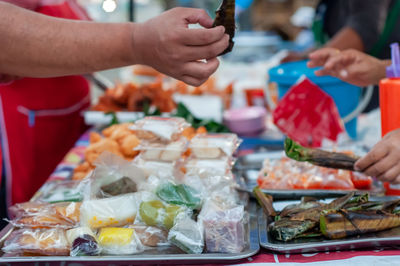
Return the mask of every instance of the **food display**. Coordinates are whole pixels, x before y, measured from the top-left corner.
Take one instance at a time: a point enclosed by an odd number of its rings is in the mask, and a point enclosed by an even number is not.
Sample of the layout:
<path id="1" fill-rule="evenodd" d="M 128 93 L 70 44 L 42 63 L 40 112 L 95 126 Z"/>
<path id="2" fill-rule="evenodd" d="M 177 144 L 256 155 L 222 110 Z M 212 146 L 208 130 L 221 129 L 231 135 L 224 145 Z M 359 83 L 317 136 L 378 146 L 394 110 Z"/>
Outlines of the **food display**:
<path id="1" fill-rule="evenodd" d="M 217 148 L 223 155 L 213 159 L 205 159 L 213 156 L 189 159 L 197 161 L 196 167 L 190 168 L 187 163 L 191 152 L 196 153 L 188 148 L 188 140 L 197 138 L 197 134 L 183 119 L 173 118 L 148 117 L 138 121 L 134 124 L 116 125 L 106 129 L 100 134 L 91 134 L 91 144 L 86 151 L 98 155 L 93 164 L 93 169 L 84 179 L 72 181 L 79 184 L 80 198 L 58 197 L 56 203 L 51 203 L 40 200 L 14 205 L 10 210 L 15 217 L 9 222 L 14 226 L 14 232 L 6 239 L 2 251 L 9 256 L 74 256 L 131 255 L 140 254 L 148 250 L 173 247 L 183 254 L 222 253 L 228 254 L 241 253 L 248 245 L 248 215 L 246 209 L 247 199 L 239 196 L 235 189 L 235 181 L 232 174 L 232 156 L 238 145 L 239 141 L 235 135 L 215 135 L 202 137 L 217 139 L 223 139 L 223 145 L 216 141 Z M 141 144 L 131 149 L 139 154 L 134 160 L 126 160 L 120 145 L 131 135 L 135 136 Z M 146 146 L 152 147 L 157 146 L 162 154 L 171 152 L 171 146 L 180 141 L 185 142 L 177 154 L 169 155 L 167 160 L 145 155 L 149 151 Z M 114 141 L 118 148 L 116 153 L 107 149 L 102 152 L 92 146 L 101 141 Z M 223 170 L 214 172 L 203 168 L 219 167 L 207 161 L 219 161 Z M 76 190 L 76 186 L 64 181 L 65 191 Z M 213 153 L 211 143 L 208 143 L 202 154 Z"/>
<path id="2" fill-rule="evenodd" d="M 286 155 L 290 158 L 284 157 L 279 160 L 265 160 L 262 168 L 258 175 L 257 184 L 263 189 L 276 189 L 281 190 L 298 189 L 331 190 L 367 190 L 372 188 L 372 178 L 361 173 L 353 172 L 355 163 L 358 157 L 351 154 L 332 152 L 322 150 L 307 148 L 301 146 L 290 139 L 285 139 L 285 149 Z"/>
<path id="3" fill-rule="evenodd" d="M 238 141 L 237 135 L 233 134 L 202 134 L 198 135 L 191 139 L 190 144 L 190 148 L 192 153 L 194 157 L 201 159 L 215 159 L 223 157 L 232 157 L 237 148 L 240 144 L 239 139 Z"/>
<path id="4" fill-rule="evenodd" d="M 275 240 L 292 243 L 298 239 L 340 239 L 344 238 L 364 235 L 394 228 L 400 226 L 400 199 L 378 201 L 370 200 L 368 194 L 355 196 L 353 192 L 339 198 L 335 199 L 329 202 L 321 202 L 309 197 L 304 197 L 299 203 L 287 205 L 280 212 L 273 209 L 272 202 L 263 198 L 272 198 L 263 194 L 257 194 L 260 204 L 266 205 L 263 210 L 274 210 L 265 212 L 271 222 L 269 222 L 268 229 L 269 233 Z"/>

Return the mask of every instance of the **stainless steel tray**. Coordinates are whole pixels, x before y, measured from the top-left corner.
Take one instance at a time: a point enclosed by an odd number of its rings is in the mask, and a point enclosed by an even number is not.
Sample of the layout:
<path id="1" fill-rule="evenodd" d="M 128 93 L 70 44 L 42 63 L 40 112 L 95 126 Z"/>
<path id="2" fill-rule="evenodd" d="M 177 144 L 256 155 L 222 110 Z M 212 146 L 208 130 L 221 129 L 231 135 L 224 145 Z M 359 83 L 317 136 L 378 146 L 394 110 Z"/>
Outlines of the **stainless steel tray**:
<path id="1" fill-rule="evenodd" d="M 286 242 L 275 240 L 270 236 L 267 230 L 268 223 L 264 212 L 259 208 L 259 220 L 260 245 L 264 248 L 274 252 L 290 254 L 297 253 L 308 253 L 347 250 L 351 250 L 367 248 L 382 248 L 395 247 L 397 250 L 400 243 L 400 227 L 376 233 L 359 236 L 338 240 L 328 240 L 322 237 L 306 239 L 299 239 L 294 241 Z M 394 198 L 386 197 L 382 197 L 378 198 L 371 198 L 374 200 L 389 200 Z M 288 201 L 284 203 L 289 204 L 298 203 L 298 201 Z"/>
<path id="2" fill-rule="evenodd" d="M 234 174 L 236 178 L 238 186 L 237 185 L 237 190 L 249 193 L 253 196 L 253 190 L 257 183 L 258 174 L 262 166 L 262 162 L 267 158 L 272 160 L 281 158 L 284 152 L 270 152 L 268 153 L 252 154 L 239 158 L 234 167 Z M 284 190 L 262 189 L 263 192 L 273 196 L 274 200 L 289 200 L 300 199 L 305 196 L 309 196 L 317 198 L 326 198 L 339 197 L 345 195 L 353 191 L 349 190 L 326 190 L 322 189 L 318 190 L 304 190 L 300 189 Z M 368 193 L 374 196 L 384 196 L 384 189 L 381 183 L 377 181 L 373 183 L 371 190 L 355 190 L 355 194 L 363 194 Z"/>
<path id="3" fill-rule="evenodd" d="M 247 224 L 247 234 L 248 236 L 246 248 L 243 252 L 234 254 L 216 253 L 192 254 L 186 254 L 174 247 L 169 247 L 152 249 L 140 254 L 127 256 L 105 256 L 83 257 L 11 257 L 7 257 L 0 253 L 0 263 L 43 262 L 61 262 L 65 261 L 70 262 L 86 262 L 107 263 L 105 262 L 122 263 L 132 262 L 139 263 L 139 262 L 146 263 L 164 263 L 185 262 L 190 263 L 209 262 L 236 261 L 247 258 L 256 254 L 260 248 L 259 242 L 258 221 L 258 205 L 253 201 L 249 201 L 247 208 L 249 215 L 249 220 Z M 14 230 L 10 224 L 0 232 L 0 249 L 2 246 L 7 236 Z"/>

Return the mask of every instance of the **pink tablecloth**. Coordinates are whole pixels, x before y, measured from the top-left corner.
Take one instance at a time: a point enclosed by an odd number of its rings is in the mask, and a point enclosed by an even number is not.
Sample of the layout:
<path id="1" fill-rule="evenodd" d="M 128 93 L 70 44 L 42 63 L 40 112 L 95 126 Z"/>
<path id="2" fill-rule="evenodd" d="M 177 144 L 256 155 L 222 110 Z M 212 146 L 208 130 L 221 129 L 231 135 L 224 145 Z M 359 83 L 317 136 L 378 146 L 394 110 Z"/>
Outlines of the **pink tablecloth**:
<path id="1" fill-rule="evenodd" d="M 373 250 L 351 251 L 343 251 L 303 254 L 288 255 L 282 254 L 275 254 L 263 249 L 262 248 L 258 254 L 245 260 L 240 261 L 239 264 L 250 264 L 254 265 L 258 264 L 269 265 L 267 264 L 286 263 L 292 264 L 295 263 L 310 263 L 313 265 L 333 265 L 337 266 L 344 265 L 400 265 L 400 250 L 395 249 L 391 250 L 385 250 L 379 249 Z M 71 176 L 71 172 L 76 166 L 82 160 L 85 148 L 88 144 L 88 138 L 89 134 L 87 133 L 82 136 L 75 146 L 66 156 L 50 177 L 49 181 L 58 180 L 64 180 Z M 68 265 L 68 263 L 63 263 L 63 265 Z M 80 265 L 75 263 L 72 265 Z"/>

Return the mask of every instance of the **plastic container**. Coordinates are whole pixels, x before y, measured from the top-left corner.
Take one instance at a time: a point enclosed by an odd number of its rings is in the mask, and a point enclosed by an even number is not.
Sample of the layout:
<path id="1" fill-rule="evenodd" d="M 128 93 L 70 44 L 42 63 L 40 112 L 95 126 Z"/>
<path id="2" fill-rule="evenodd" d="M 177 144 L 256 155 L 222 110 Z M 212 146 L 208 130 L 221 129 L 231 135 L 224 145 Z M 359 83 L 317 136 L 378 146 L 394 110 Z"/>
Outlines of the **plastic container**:
<path id="1" fill-rule="evenodd" d="M 236 109 L 232 109 L 224 112 L 224 124 L 228 126 L 229 129 L 233 132 L 243 136 L 256 136 L 263 132 L 266 128 L 266 122 L 267 112 L 265 108 L 257 106 L 248 107 Z"/>
<path id="2" fill-rule="evenodd" d="M 298 81 L 300 77 L 304 75 L 332 97 L 336 104 L 342 118 L 343 118 L 352 113 L 359 105 L 361 96 L 361 88 L 344 82 L 336 78 L 328 76 L 320 77 L 315 76 L 314 71 L 317 69 L 311 69 L 306 66 L 306 61 L 300 61 L 291 63 L 283 64 L 269 70 L 270 82 L 277 83 L 279 100 L 283 97 L 294 84 Z M 345 124 L 345 127 L 347 132 L 351 138 L 357 138 L 357 118 L 355 118 Z"/>
<path id="3" fill-rule="evenodd" d="M 392 53 L 392 65 L 387 68 L 387 78 L 382 80 L 380 83 L 380 98 L 381 120 L 381 124 L 382 136 L 384 136 L 388 133 L 396 129 L 400 129 L 400 62 L 400 58 L 399 45 L 395 43 L 391 45 Z M 394 185 L 387 183 L 383 183 L 386 190 L 386 195 L 393 195 L 400 196 L 400 185 Z"/>

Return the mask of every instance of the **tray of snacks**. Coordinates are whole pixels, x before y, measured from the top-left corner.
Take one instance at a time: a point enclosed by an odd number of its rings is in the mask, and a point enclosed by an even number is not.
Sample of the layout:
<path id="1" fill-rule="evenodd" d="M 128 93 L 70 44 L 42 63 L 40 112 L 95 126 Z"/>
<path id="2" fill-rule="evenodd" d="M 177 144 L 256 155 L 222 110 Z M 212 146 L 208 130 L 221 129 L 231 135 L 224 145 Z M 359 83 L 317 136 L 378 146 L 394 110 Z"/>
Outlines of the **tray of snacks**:
<path id="1" fill-rule="evenodd" d="M 271 251 L 283 253 L 307 253 L 358 249 L 365 248 L 379 248 L 392 247 L 400 244 L 400 199 L 393 197 L 370 197 L 366 194 L 358 196 L 353 192 L 339 198 L 328 199 L 319 201 L 315 198 L 305 197 L 300 200 L 282 201 L 273 202 L 273 197 L 256 190 L 257 197 L 264 209 L 259 211 L 259 222 L 260 242 L 261 246 Z"/>
<path id="2" fill-rule="evenodd" d="M 74 180 L 52 182 L 45 185 L 30 202 L 16 204 L 10 208 L 11 218 L 8 226 L 0 234 L 1 255 L 0 262 L 63 261 L 87 262 L 96 261 L 116 262 L 231 261 L 242 259 L 256 254 L 259 249 L 258 216 L 258 206 L 248 198 L 248 193 L 238 193 L 232 171 L 233 154 L 240 142 L 236 135 L 198 133 L 194 129 L 188 134 L 189 125 L 181 118 L 148 117 L 129 124 L 115 125 L 91 136 L 91 143 L 85 152 L 85 160 L 74 174 Z"/>
<path id="3" fill-rule="evenodd" d="M 375 196 L 384 196 L 384 189 L 381 183 L 373 178 L 354 171 L 350 169 L 356 160 L 352 154 L 327 152 L 318 150 L 318 154 L 311 153 L 315 158 L 315 162 L 305 156 L 301 157 L 297 151 L 289 150 L 288 145 L 288 141 L 285 142 L 285 151 L 276 151 L 267 153 L 253 154 L 239 158 L 234 168 L 234 172 L 238 183 L 238 190 L 253 193 L 253 189 L 258 185 L 263 192 L 273 196 L 275 200 L 295 199 L 299 199 L 305 196 L 320 198 L 343 196 L 352 191 L 358 194 L 368 193 Z M 306 156 L 311 156 L 309 152 Z M 334 159 L 328 158 L 333 156 Z"/>

